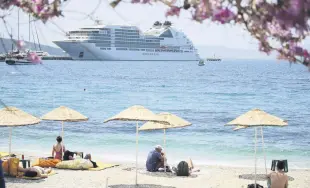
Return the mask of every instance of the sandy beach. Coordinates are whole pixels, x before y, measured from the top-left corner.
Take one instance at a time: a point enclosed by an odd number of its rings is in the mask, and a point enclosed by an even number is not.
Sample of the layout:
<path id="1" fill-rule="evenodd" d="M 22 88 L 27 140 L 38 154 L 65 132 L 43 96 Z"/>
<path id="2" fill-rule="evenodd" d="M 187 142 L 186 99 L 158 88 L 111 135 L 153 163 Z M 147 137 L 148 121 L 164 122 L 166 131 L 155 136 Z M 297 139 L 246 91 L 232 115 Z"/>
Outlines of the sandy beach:
<path id="1" fill-rule="evenodd" d="M 199 169 L 199 172 L 195 172 L 189 177 L 178 177 L 170 173 L 166 175 L 163 173 L 149 173 L 144 170 L 144 165 L 140 163 L 138 173 L 138 179 L 139 187 L 144 187 L 155 188 L 159 187 L 166 188 L 188 188 L 192 187 L 197 188 L 227 188 L 231 187 L 242 188 L 246 188 L 249 183 L 254 183 L 253 176 L 254 178 L 254 168 L 238 167 L 216 166 L 196 166 L 195 169 Z M 41 180 L 28 180 L 13 178 L 5 178 L 7 188 L 66 188 L 70 187 L 93 188 L 101 187 L 105 188 L 108 182 L 108 186 L 112 188 L 125 187 L 133 187 L 135 180 L 135 163 L 130 164 L 120 164 L 120 166 L 107 169 L 100 171 L 79 171 L 55 169 L 57 174 Z M 289 169 L 288 176 L 290 176 L 289 187 L 300 188 L 307 188 L 310 184 L 310 169 Z M 264 173 L 264 169 L 258 169 L 259 179 L 258 183 L 265 187 L 267 185 L 266 181 L 261 179 Z"/>

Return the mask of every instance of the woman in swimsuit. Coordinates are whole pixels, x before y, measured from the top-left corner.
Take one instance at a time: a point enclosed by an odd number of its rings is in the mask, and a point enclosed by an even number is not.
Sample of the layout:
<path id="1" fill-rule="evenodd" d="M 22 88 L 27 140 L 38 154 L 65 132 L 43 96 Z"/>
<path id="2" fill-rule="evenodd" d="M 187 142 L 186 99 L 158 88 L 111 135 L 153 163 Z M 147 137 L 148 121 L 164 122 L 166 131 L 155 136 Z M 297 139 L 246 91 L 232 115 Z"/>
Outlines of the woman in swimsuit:
<path id="1" fill-rule="evenodd" d="M 55 159 L 57 159 L 62 160 L 62 156 L 64 151 L 65 151 L 65 147 L 66 146 L 62 145 L 62 138 L 63 137 L 59 136 L 56 138 L 57 144 L 53 145 L 52 153 L 52 157 Z"/>

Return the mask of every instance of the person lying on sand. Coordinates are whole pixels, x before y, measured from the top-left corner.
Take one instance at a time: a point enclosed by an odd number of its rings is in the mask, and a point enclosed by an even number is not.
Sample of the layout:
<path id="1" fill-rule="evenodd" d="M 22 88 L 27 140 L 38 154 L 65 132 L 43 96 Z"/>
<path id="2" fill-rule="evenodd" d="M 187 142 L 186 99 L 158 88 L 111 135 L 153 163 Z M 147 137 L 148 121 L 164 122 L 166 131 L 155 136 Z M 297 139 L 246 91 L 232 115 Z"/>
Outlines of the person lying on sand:
<path id="1" fill-rule="evenodd" d="M 36 177 L 47 178 L 49 173 L 53 170 L 51 168 L 45 169 L 38 166 L 34 166 L 34 167 L 25 168 L 25 169 L 21 167 L 18 167 L 18 171 L 21 172 L 23 172 L 23 176 L 28 177 Z"/>
<path id="2" fill-rule="evenodd" d="M 85 155 L 84 159 L 88 159 L 93 165 L 93 168 L 97 168 L 98 167 L 96 163 L 97 162 L 92 161 L 91 156 L 90 154 L 86 154 L 86 157 Z"/>
<path id="3" fill-rule="evenodd" d="M 159 168 L 164 168 L 164 163 L 166 158 L 164 153 L 161 151 L 163 150 L 161 146 L 160 145 L 156 145 L 158 146 L 155 146 L 155 149 L 149 152 L 146 163 L 146 167 L 147 171 L 151 172 L 155 172 L 158 171 Z"/>
<path id="4" fill-rule="evenodd" d="M 277 166 L 277 172 L 273 172 L 267 175 L 268 178 L 270 178 L 271 184 L 269 188 L 287 188 L 288 186 L 288 177 L 284 172 L 284 165 L 285 165 L 283 161 L 278 161 Z"/>

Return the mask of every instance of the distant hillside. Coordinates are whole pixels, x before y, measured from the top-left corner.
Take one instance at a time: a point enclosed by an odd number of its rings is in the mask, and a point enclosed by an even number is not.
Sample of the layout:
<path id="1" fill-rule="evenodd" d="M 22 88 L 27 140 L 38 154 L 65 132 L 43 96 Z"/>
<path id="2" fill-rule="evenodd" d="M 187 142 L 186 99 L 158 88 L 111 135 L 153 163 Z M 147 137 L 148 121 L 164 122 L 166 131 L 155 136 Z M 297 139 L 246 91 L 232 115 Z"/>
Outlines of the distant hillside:
<path id="1" fill-rule="evenodd" d="M 196 48 L 197 48 L 201 58 L 210 58 L 215 56 L 216 58 L 231 59 L 274 59 L 277 57 L 273 54 L 269 56 L 264 53 L 257 51 L 259 50 L 244 49 L 230 48 L 218 46 L 201 46 L 197 45 Z"/>
<path id="2" fill-rule="evenodd" d="M 41 45 L 41 47 L 42 51 L 46 51 L 47 52 L 51 55 L 61 56 L 65 56 L 66 54 L 62 49 L 49 46 L 45 45 Z M 12 48 L 12 41 L 10 39 L 2 38 L 4 45 L 3 47 L 3 45 L 0 37 L 0 54 L 3 53 L 7 52 L 5 51 L 10 51 Z M 30 42 L 26 42 L 26 47 L 31 49 L 34 50 L 35 50 L 35 46 L 34 43 Z M 39 48 L 38 44 L 36 44 L 37 48 L 38 51 L 39 49 Z"/>

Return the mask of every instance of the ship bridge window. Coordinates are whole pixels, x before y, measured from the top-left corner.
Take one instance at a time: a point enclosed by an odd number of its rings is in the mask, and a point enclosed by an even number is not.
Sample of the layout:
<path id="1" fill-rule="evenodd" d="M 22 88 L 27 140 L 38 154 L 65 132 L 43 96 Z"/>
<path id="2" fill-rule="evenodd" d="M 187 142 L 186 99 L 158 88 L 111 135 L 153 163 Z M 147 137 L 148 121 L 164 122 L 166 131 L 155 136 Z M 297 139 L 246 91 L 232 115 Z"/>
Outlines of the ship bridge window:
<path id="1" fill-rule="evenodd" d="M 160 35 L 160 37 L 169 38 L 173 38 L 173 36 L 170 30 L 169 29 L 167 30 Z"/>

